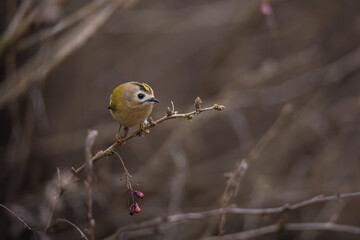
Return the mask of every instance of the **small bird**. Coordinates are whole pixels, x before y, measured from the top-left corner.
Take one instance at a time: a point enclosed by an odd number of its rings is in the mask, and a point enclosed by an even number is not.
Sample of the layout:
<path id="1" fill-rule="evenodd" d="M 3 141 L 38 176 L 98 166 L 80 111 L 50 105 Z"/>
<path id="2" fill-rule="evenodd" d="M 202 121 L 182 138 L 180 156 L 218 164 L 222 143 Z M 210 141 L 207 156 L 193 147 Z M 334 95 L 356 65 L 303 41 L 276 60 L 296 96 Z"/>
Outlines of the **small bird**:
<path id="1" fill-rule="evenodd" d="M 154 97 L 154 93 L 152 89 L 149 85 L 145 83 L 133 82 L 128 82 L 120 85 L 114 89 L 111 95 L 108 108 L 112 116 L 120 125 L 118 132 L 120 132 L 122 125 L 124 128 L 124 132 L 120 139 L 116 134 L 116 139 L 121 142 L 121 138 L 125 138 L 130 127 L 134 126 L 138 124 L 142 124 L 150 114 L 152 110 L 155 103 L 159 103 L 159 101 Z"/>

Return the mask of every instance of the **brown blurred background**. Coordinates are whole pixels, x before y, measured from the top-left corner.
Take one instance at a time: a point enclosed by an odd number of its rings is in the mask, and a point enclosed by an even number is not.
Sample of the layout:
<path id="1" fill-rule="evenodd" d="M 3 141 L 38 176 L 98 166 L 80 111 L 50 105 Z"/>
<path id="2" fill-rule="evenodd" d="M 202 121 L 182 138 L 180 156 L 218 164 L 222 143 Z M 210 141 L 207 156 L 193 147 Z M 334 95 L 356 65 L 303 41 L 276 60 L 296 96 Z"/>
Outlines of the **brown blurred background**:
<path id="1" fill-rule="evenodd" d="M 160 102 L 151 114 L 154 119 L 163 116 L 173 100 L 177 112 L 192 111 L 195 97 L 201 96 L 204 107 L 217 103 L 226 105 L 225 112 L 207 112 L 190 121 L 179 119 L 161 123 L 146 136 L 133 139 L 117 150 L 124 160 L 137 186 L 146 196 L 139 202 L 142 212 L 133 216 L 128 216 L 129 196 L 124 182 L 121 162 L 114 156 L 102 159 L 95 165 L 94 210 L 96 239 L 102 239 L 112 235 L 121 227 L 170 214 L 205 211 L 220 208 L 227 178 L 224 173 L 233 171 L 237 163 L 246 157 L 279 116 L 281 108 L 290 102 L 293 110 L 273 137 L 249 164 L 247 173 L 239 184 L 239 193 L 229 203 L 244 208 L 264 208 L 299 202 L 320 194 L 327 195 L 360 191 L 360 47 L 360 0 L 299 1 L 291 0 L 200 0 L 196 1 L 174 0 L 102 0 L 96 1 L 68 0 L 2 0 L 0 4 L 0 27 L 2 34 L 0 45 L 0 202 L 12 210 L 34 229 L 41 231 L 49 219 L 56 194 L 57 166 L 63 179 L 71 167 L 78 167 L 85 161 L 84 144 L 88 129 L 97 129 L 99 133 L 92 153 L 112 145 L 118 126 L 107 110 L 108 99 L 112 89 L 123 82 L 134 81 L 147 82 L 153 89 Z M 227 215 L 225 233 L 240 232 L 279 222 L 333 222 L 355 226 L 360 226 L 360 199 L 354 199 L 316 204 L 286 213 L 261 216 Z M 127 236 L 136 239 L 195 239 L 218 234 L 219 217 L 209 217 L 165 226 L 161 224 L 148 233 Z M 79 183 L 71 185 L 56 203 L 55 218 L 67 218 L 87 234 L 87 191 L 81 174 Z M 67 224 L 60 224 L 46 234 L 26 231 L 20 221 L 1 208 L 0 213 L 0 239 L 80 239 L 79 233 Z M 358 235 L 327 231 L 303 232 L 270 233 L 257 239 L 359 239 Z M 272 7 L 273 13 L 266 14 L 260 7 Z"/>

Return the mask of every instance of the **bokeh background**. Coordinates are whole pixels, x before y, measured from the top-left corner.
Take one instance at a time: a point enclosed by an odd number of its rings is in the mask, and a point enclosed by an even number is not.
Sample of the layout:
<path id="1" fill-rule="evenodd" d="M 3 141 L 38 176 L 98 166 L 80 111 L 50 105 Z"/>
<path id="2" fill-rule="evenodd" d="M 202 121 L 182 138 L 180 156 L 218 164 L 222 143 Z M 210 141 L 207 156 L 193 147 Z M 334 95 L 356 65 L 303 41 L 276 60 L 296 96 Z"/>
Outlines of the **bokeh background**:
<path id="1" fill-rule="evenodd" d="M 56 200 L 59 167 L 61 179 L 65 179 L 71 167 L 78 167 L 85 161 L 84 146 L 88 129 L 97 129 L 99 133 L 93 148 L 93 154 L 111 145 L 118 128 L 107 110 L 108 99 L 114 87 L 126 81 L 146 82 L 152 87 L 161 103 L 157 104 L 151 116 L 156 119 L 164 115 L 173 100 L 177 112 L 193 111 L 194 98 L 200 95 L 204 107 L 217 103 L 227 106 L 224 112 L 206 112 L 190 121 L 179 119 L 167 121 L 156 127 L 146 136 L 133 139 L 116 150 L 123 158 L 137 186 L 146 196 L 139 202 L 142 212 L 132 217 L 128 213 L 130 197 L 125 185 L 121 163 L 116 156 L 106 157 L 95 164 L 94 209 L 96 239 L 115 239 L 114 235 L 120 228 L 155 218 L 179 213 L 200 212 L 220 208 L 228 177 L 242 159 L 248 160 L 249 168 L 238 185 L 238 194 L 230 199 L 229 205 L 244 208 L 261 208 L 282 206 L 287 203 L 296 203 L 316 196 L 360 191 L 360 47 L 360 1 L 356 0 L 275 0 L 271 1 L 249 0 L 200 0 L 196 1 L 174 0 L 96 0 L 41 0 L 2 0 L 0 4 L 0 82 L 0 202 L 12 210 L 36 231 L 26 231 L 21 222 L 4 209 L 0 210 L 0 239 L 80 239 L 79 233 L 67 224 L 57 224 L 46 234 L 42 232 L 51 216 L 68 219 L 88 235 L 87 192 L 82 174 L 78 182 L 68 187 L 60 199 Z M 360 226 L 360 207 L 359 198 L 315 204 L 286 213 L 258 216 L 228 214 L 224 226 L 225 234 L 249 230 L 276 223 L 308 222 L 332 222 L 354 226 Z M 219 215 L 172 224 L 160 223 L 145 231 L 131 231 L 126 234 L 129 239 L 194 239 L 217 235 L 219 230 Z M 268 234 L 255 239 L 359 239 L 358 235 L 338 232 L 318 231 L 298 231 Z M 285 107 L 293 110 L 284 116 L 281 111 Z M 277 119 L 283 122 L 280 126 L 273 126 Z M 272 136 L 263 138 L 270 128 Z"/>

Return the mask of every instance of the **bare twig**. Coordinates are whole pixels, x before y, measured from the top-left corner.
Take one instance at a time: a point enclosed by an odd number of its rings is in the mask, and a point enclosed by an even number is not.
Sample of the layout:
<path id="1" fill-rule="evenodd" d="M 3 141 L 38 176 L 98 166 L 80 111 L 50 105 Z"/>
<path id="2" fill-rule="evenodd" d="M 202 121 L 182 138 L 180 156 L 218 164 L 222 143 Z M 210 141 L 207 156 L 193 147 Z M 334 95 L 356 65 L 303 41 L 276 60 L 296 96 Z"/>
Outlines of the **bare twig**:
<path id="1" fill-rule="evenodd" d="M 88 133 L 85 143 L 85 149 L 86 167 L 87 175 L 91 177 L 91 175 L 93 171 L 93 163 L 91 160 L 92 156 L 91 152 L 91 148 L 93 147 L 95 140 L 98 134 L 98 131 L 96 130 L 89 130 Z"/>
<path id="2" fill-rule="evenodd" d="M 138 206 L 134 199 L 134 191 L 132 187 L 131 180 L 131 176 L 128 171 L 120 155 L 114 151 L 116 147 L 125 144 L 129 140 L 135 137 L 140 136 L 144 133 L 149 133 L 149 129 L 155 126 L 160 123 L 170 119 L 181 118 L 189 120 L 193 118 L 197 115 L 203 112 L 215 110 L 220 111 L 226 108 L 222 105 L 215 104 L 211 107 L 205 108 L 201 108 L 201 100 L 198 96 L 195 100 L 195 111 L 190 112 L 188 113 L 180 114 L 174 111 L 174 107 L 172 110 L 169 108 L 165 116 L 155 121 L 150 118 L 149 123 L 125 138 L 120 142 L 116 142 L 109 147 L 106 150 L 96 153 L 92 158 L 90 150 L 87 146 L 86 156 L 87 154 L 87 162 L 81 166 L 77 169 L 72 168 L 73 177 L 81 173 L 86 170 L 88 177 L 88 166 L 92 166 L 95 162 L 105 156 L 111 155 L 114 153 L 118 156 L 121 162 L 124 169 L 127 188 L 130 190 L 133 203 L 132 207 L 135 203 L 137 207 Z M 87 182 L 86 184 L 88 189 L 89 195 L 89 217 L 91 226 L 95 224 L 92 218 L 92 208 L 91 188 Z M 88 147 L 93 145 L 87 144 Z M 130 210 L 130 214 L 134 211 Z M 137 208 L 139 212 L 140 208 Z"/>
<path id="3" fill-rule="evenodd" d="M 59 167 L 55 168 L 57 169 L 57 178 L 58 186 L 61 190 L 62 186 L 61 179 L 61 175 L 60 168 Z"/>
<path id="4" fill-rule="evenodd" d="M 131 197 L 132 202 L 129 207 L 129 213 L 130 215 L 134 215 L 135 213 L 139 213 L 141 210 L 138 203 L 135 200 L 134 194 L 135 195 L 140 198 L 143 198 L 144 194 L 141 192 L 137 190 L 134 190 L 132 186 L 132 181 L 131 179 L 132 177 L 128 171 L 122 158 L 118 153 L 114 151 L 114 152 L 120 160 L 122 164 L 124 171 L 125 180 L 127 189 L 128 189 Z"/>
<path id="5" fill-rule="evenodd" d="M 128 171 L 122 158 L 118 153 L 114 151 L 114 152 L 120 160 L 122 164 L 124 170 L 124 174 L 126 183 L 126 187 L 128 188 L 131 193 L 130 192 L 132 199 L 133 203 L 134 201 L 134 199 L 132 183 L 131 179 L 132 177 Z"/>
<path id="6" fill-rule="evenodd" d="M 145 127 L 144 129 L 140 129 L 129 135 L 124 139 L 122 139 L 122 143 L 115 142 L 115 143 L 110 146 L 106 149 L 97 153 L 92 157 L 92 161 L 95 163 L 100 159 L 105 156 L 107 156 L 112 155 L 116 147 L 124 144 L 129 140 L 135 137 L 140 136 L 151 128 L 155 127 L 156 125 L 168 120 L 177 118 L 181 118 L 189 120 L 193 118 L 197 115 L 203 112 L 216 110 L 219 111 L 223 110 L 225 107 L 221 105 L 215 104 L 213 106 L 205 108 L 201 108 L 197 110 L 187 113 L 180 114 L 172 111 L 167 113 L 166 115 L 159 119 L 155 121 L 150 121 L 150 124 L 146 126 Z M 76 169 L 72 169 L 73 174 L 77 175 L 83 172 L 85 167 L 85 164 Z"/>
<path id="7" fill-rule="evenodd" d="M 238 164 L 234 171 L 229 174 L 230 176 L 226 184 L 225 190 L 222 199 L 222 208 L 225 209 L 228 205 L 233 196 L 235 196 L 239 190 L 239 188 L 241 181 L 245 175 L 249 166 L 249 163 L 257 159 L 259 155 L 265 147 L 273 138 L 277 136 L 279 130 L 285 123 L 289 116 L 293 112 L 293 108 L 291 104 L 286 104 L 282 109 L 279 116 L 275 122 L 267 131 L 258 142 L 245 159 L 241 160 Z M 225 212 L 220 215 L 219 232 L 220 236 L 224 234 L 224 227 L 226 219 Z"/>
<path id="8" fill-rule="evenodd" d="M 27 224 L 26 223 L 23 219 L 18 216 L 12 211 L 7 207 L 5 205 L 1 204 L 0 203 L 0 207 L 2 207 L 12 214 L 14 216 L 25 225 L 23 226 L 29 230 L 32 230 L 32 228 Z"/>
<path id="9" fill-rule="evenodd" d="M 267 234 L 285 231 L 330 231 L 347 233 L 351 234 L 360 235 L 360 227 L 336 224 L 327 222 L 323 223 L 313 222 L 314 223 L 297 223 L 279 224 L 275 224 L 255 229 L 242 232 L 224 235 L 222 238 L 224 240 L 237 240 L 248 239 L 262 236 Z M 205 238 L 201 238 L 201 240 L 215 240 L 219 237 L 207 237 Z"/>
<path id="10" fill-rule="evenodd" d="M 132 134 L 118 142 L 115 143 L 106 150 L 100 152 L 93 157 L 92 161 L 94 162 L 104 156 L 110 155 L 115 153 L 120 160 L 122 164 L 127 187 L 130 192 L 133 204 L 131 206 L 138 206 L 137 202 L 135 202 L 134 195 L 135 191 L 132 186 L 131 176 L 127 169 L 123 160 L 120 155 L 116 152 L 114 150 L 116 146 L 125 144 L 128 140 L 138 136 L 142 136 L 143 133 L 149 133 L 149 129 L 155 126 L 160 123 L 170 119 L 179 118 L 183 118 L 189 120 L 195 117 L 195 115 L 199 114 L 206 111 L 215 110 L 221 111 L 226 107 L 216 104 L 211 107 L 205 108 L 201 108 L 201 100 L 198 96 L 195 100 L 195 111 L 187 113 L 181 114 L 177 113 L 174 109 L 174 105 L 172 102 L 172 109 L 168 108 L 165 116 L 161 118 L 156 121 L 153 121 L 152 118 L 149 118 L 148 124 L 139 128 L 139 129 Z M 71 169 L 74 175 L 81 173 L 84 169 L 84 165 L 76 169 Z M 134 212 L 139 212 L 141 208 L 137 208 L 139 211 L 133 211 L 130 206 L 130 212 L 131 216 Z"/>
<path id="11" fill-rule="evenodd" d="M 304 201 L 293 204 L 284 204 L 283 206 L 279 207 L 270 208 L 254 209 L 230 207 L 223 209 L 223 208 L 200 212 L 194 213 L 189 213 L 177 214 L 164 217 L 160 217 L 149 220 L 143 222 L 122 227 L 116 232 L 117 236 L 126 232 L 138 231 L 144 229 L 159 229 L 161 225 L 168 225 L 172 224 L 185 222 L 189 220 L 194 220 L 206 218 L 211 216 L 215 216 L 223 214 L 223 213 L 228 214 L 251 215 L 264 215 L 280 213 L 297 209 L 308 206 L 314 204 L 332 201 L 338 201 L 351 198 L 360 197 L 360 192 L 352 192 L 354 193 L 334 194 L 336 195 L 324 196 L 320 195 Z M 150 233 L 154 233 L 155 231 L 150 232 Z M 149 232 L 150 231 L 145 232 L 149 234 Z M 141 232 L 145 233 L 144 231 Z"/>
<path id="12" fill-rule="evenodd" d="M 58 187 L 57 191 L 58 191 L 51 206 L 51 211 L 49 219 L 45 229 L 45 233 L 46 232 L 50 230 L 52 226 L 56 208 L 59 198 L 63 195 L 65 188 L 65 187 L 69 181 L 70 183 L 70 178 L 66 181 L 63 183 L 61 179 L 61 173 L 59 168 L 57 166 L 57 189 Z"/>
<path id="13" fill-rule="evenodd" d="M 240 163 L 239 162 L 232 173 L 231 173 L 229 178 L 226 184 L 226 187 L 224 193 L 222 197 L 222 213 L 220 214 L 219 235 L 223 235 L 224 233 L 224 227 L 226 219 L 225 210 L 233 196 L 237 194 L 239 187 L 240 183 L 245 175 L 249 165 L 245 159 L 243 159 Z"/>
<path id="14" fill-rule="evenodd" d="M 85 235 L 80 229 L 80 228 L 75 225 L 75 224 L 70 221 L 66 219 L 60 219 L 60 218 L 56 220 L 56 223 L 63 222 L 64 222 L 74 227 L 80 234 L 83 239 L 88 240 L 88 239 Z"/>
<path id="15" fill-rule="evenodd" d="M 91 240 L 95 240 L 95 221 L 93 217 L 93 200 L 92 185 L 94 184 L 94 180 L 93 163 L 91 159 L 92 158 L 91 149 L 94 144 L 96 138 L 98 134 L 98 130 L 89 130 L 88 133 L 85 143 L 86 169 L 86 179 L 85 184 L 88 191 L 88 214 L 90 229 L 90 236 Z"/>

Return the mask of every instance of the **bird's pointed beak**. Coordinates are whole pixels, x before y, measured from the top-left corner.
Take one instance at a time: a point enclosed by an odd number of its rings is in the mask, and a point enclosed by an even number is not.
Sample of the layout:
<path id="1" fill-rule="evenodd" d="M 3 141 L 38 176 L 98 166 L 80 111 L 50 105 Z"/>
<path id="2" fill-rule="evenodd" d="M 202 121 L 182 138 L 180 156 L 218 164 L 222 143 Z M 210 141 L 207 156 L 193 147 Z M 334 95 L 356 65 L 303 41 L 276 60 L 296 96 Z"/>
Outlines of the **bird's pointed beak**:
<path id="1" fill-rule="evenodd" d="M 151 102 L 159 103 L 160 101 L 154 97 L 151 98 L 146 101 Z"/>

